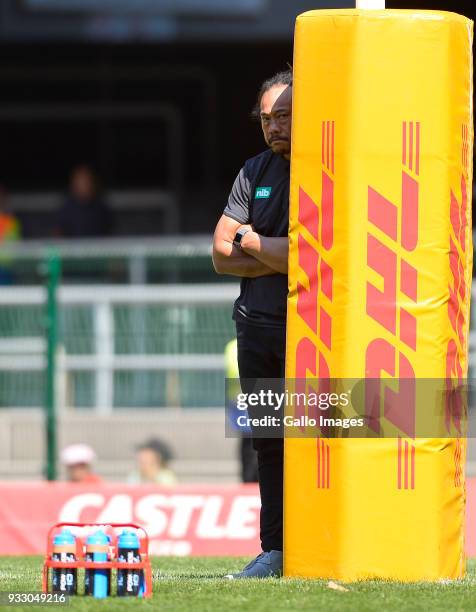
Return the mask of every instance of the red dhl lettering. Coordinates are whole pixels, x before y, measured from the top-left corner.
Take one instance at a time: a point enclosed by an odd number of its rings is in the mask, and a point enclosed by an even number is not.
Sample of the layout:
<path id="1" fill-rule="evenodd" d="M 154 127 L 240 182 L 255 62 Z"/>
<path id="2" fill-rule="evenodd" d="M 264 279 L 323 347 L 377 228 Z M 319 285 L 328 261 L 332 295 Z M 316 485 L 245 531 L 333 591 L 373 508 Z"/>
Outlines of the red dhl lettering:
<path id="1" fill-rule="evenodd" d="M 319 286 L 317 273 L 319 262 L 319 254 L 303 236 L 299 233 L 298 238 L 298 259 L 300 268 L 305 272 L 309 283 L 309 290 L 298 282 L 297 285 L 297 310 L 298 314 L 314 333 L 317 333 L 317 307 Z"/>
<path id="2" fill-rule="evenodd" d="M 317 488 L 330 488 L 330 445 L 323 439 L 317 438 Z"/>
<path id="3" fill-rule="evenodd" d="M 368 220 L 371 227 L 367 235 L 367 266 L 383 279 L 383 292 L 368 280 L 366 290 L 366 314 L 390 334 L 388 338 L 375 338 L 368 344 L 365 357 L 366 363 L 366 388 L 366 410 L 370 425 L 375 431 L 380 432 L 380 420 L 383 416 L 400 430 L 405 437 L 414 438 L 415 432 L 416 391 L 414 370 L 408 357 L 398 349 L 397 340 L 401 340 L 413 353 L 417 349 L 417 319 L 406 309 L 399 305 L 399 291 L 416 304 L 418 296 L 418 272 L 401 254 L 401 247 L 408 252 L 414 251 L 418 243 L 418 219 L 420 159 L 420 123 L 411 121 L 402 123 L 401 204 L 400 208 L 372 187 L 368 187 Z M 397 452 L 397 488 L 413 489 L 415 485 L 415 446 L 406 440 L 403 446 L 399 437 Z M 381 380 L 383 371 L 389 376 L 400 379 L 398 391 L 382 387 Z M 394 246 L 386 244 L 371 230 L 372 226 L 381 231 Z M 398 229 L 400 225 L 400 239 L 398 243 Z M 398 270 L 400 274 L 400 282 L 398 286 Z"/>
<path id="4" fill-rule="evenodd" d="M 368 419 L 368 424 L 376 433 L 380 433 L 381 429 L 380 420 L 382 415 L 381 411 L 382 395 L 380 380 L 383 372 L 392 377 L 397 377 L 401 379 L 399 383 L 399 390 L 395 391 L 385 386 L 383 393 L 383 416 L 394 425 L 405 435 L 411 438 L 415 438 L 415 412 L 416 392 L 414 372 L 408 359 L 385 339 L 377 338 L 370 342 L 366 350 L 367 378 L 365 392 L 366 415 Z M 400 409 L 404 406 L 405 410 Z"/>
<path id="5" fill-rule="evenodd" d="M 461 194 L 461 205 L 452 189 L 450 193 L 450 220 L 454 238 L 450 234 L 449 243 L 449 265 L 451 273 L 451 282 L 448 287 L 449 292 L 448 307 L 448 318 L 451 326 L 456 336 L 448 341 L 446 357 L 446 379 L 447 383 L 445 424 L 448 432 L 454 427 L 458 433 L 462 433 L 461 422 L 466 410 L 465 399 L 461 387 L 463 380 L 463 361 L 467 349 L 465 335 L 467 311 L 467 287 L 465 279 L 464 261 L 466 249 L 467 215 L 468 198 L 467 177 L 467 171 L 470 155 L 469 127 L 463 124 L 461 153 L 462 171 L 460 184 Z M 455 486 L 461 486 L 462 469 L 461 464 L 461 448 L 457 445 L 455 452 Z"/>
<path id="6" fill-rule="evenodd" d="M 329 310 L 329 306 L 333 299 L 333 270 L 321 253 L 305 236 L 307 232 L 316 244 L 321 246 L 323 250 L 328 251 L 332 248 L 334 239 L 334 182 L 333 177 L 335 169 L 335 121 L 322 121 L 322 138 L 321 199 L 319 207 L 301 186 L 299 189 L 298 218 L 300 226 L 297 241 L 299 266 L 307 278 L 307 287 L 297 282 L 297 314 L 312 332 L 314 338 L 302 337 L 296 345 L 296 378 L 304 380 L 308 373 L 321 380 L 330 378 L 330 370 L 323 351 L 332 349 L 332 316 Z M 330 464 L 331 458 L 329 445 L 317 438 L 317 456 L 318 488 L 330 488 Z M 295 416 L 301 416 L 305 406 L 295 408 L 302 413 Z M 300 392 L 306 389 L 295 389 Z"/>
<path id="7" fill-rule="evenodd" d="M 377 239 L 368 233 L 367 242 L 367 265 L 381 276 L 384 282 L 384 288 L 383 293 L 369 282 L 367 282 L 367 289 L 366 310 L 367 314 L 391 333 L 396 334 L 396 287 L 397 255 Z"/>
<path id="8" fill-rule="evenodd" d="M 333 247 L 334 200 L 334 182 L 331 176 L 335 166 L 334 154 L 335 122 L 325 120 L 322 124 L 322 165 L 321 202 L 319 207 L 303 188 L 299 186 L 298 218 L 300 225 L 297 242 L 299 267 L 307 276 L 307 287 L 297 281 L 297 314 L 313 333 L 317 337 L 314 342 L 308 338 L 302 338 L 298 343 L 296 349 L 296 378 L 305 378 L 307 371 L 321 378 L 329 378 L 329 367 L 321 349 L 326 348 L 330 350 L 332 346 L 332 318 L 326 301 L 333 302 L 333 270 L 318 250 L 306 237 L 307 232 L 325 251 Z"/>

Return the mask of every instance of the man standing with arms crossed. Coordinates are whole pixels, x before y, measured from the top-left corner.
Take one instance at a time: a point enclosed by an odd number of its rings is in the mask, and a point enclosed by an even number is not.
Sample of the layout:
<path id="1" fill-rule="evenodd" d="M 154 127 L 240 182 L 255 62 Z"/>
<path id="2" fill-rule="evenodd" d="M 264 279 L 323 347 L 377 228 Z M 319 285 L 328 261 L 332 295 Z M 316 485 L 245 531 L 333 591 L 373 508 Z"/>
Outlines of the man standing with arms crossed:
<path id="1" fill-rule="evenodd" d="M 213 244 L 213 262 L 217 273 L 242 277 L 240 295 L 235 303 L 233 315 L 237 330 L 239 371 L 241 380 L 261 378 L 285 379 L 286 318 L 287 296 L 289 200 L 289 180 L 291 139 L 292 71 L 277 74 L 263 83 L 258 96 L 257 109 L 268 150 L 246 161 L 235 180 L 226 208 L 216 227 Z M 253 438 L 253 445 L 257 453 L 261 501 L 260 528 L 262 552 L 238 574 L 227 575 L 230 578 L 260 578 L 282 575 L 283 562 L 283 438 Z"/>

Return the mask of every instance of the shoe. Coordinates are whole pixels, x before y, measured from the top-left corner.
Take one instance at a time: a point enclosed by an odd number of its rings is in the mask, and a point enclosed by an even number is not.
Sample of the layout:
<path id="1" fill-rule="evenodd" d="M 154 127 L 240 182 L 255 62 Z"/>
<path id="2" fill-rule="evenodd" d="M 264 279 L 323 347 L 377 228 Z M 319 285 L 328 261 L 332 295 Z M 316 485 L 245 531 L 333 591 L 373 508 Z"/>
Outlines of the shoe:
<path id="1" fill-rule="evenodd" d="M 225 578 L 230 579 L 257 578 L 278 577 L 282 576 L 283 570 L 283 555 L 282 551 L 273 550 L 268 552 L 263 552 L 254 559 L 239 573 L 226 575 Z"/>

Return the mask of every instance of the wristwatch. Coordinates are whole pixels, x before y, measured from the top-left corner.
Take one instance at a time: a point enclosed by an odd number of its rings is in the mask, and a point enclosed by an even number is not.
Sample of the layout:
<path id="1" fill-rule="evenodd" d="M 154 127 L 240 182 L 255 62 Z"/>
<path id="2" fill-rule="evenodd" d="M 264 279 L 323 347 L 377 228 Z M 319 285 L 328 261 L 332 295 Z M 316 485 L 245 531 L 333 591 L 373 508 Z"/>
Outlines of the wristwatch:
<path id="1" fill-rule="evenodd" d="M 250 229 L 248 228 L 240 228 L 242 229 L 238 229 L 235 235 L 233 240 L 233 244 L 239 248 L 241 248 L 241 241 L 244 235 L 250 231 Z"/>

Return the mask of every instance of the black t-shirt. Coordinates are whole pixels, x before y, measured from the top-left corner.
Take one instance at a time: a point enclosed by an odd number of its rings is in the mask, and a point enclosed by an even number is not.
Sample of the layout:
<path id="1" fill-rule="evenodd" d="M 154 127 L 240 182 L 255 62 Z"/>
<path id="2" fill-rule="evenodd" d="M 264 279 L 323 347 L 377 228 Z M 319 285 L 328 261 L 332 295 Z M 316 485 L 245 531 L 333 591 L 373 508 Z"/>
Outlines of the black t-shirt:
<path id="1" fill-rule="evenodd" d="M 223 214 L 243 224 L 252 224 L 258 234 L 271 237 L 287 237 L 289 221 L 289 161 L 269 150 L 246 161 L 235 181 Z M 257 325 L 282 327 L 286 322 L 286 314 L 288 283 L 287 275 L 277 273 L 273 275 L 251 278 L 242 278 L 240 295 L 235 303 L 233 316 L 235 320 Z"/>

